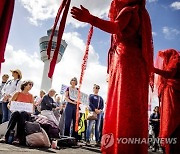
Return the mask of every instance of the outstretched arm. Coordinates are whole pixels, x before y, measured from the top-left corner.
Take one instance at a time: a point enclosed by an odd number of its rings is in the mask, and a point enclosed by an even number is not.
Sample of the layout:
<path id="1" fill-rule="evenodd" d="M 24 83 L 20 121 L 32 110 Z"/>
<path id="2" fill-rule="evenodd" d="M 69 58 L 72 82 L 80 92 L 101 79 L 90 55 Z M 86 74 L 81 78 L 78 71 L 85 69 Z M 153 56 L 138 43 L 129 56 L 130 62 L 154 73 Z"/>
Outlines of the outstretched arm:
<path id="1" fill-rule="evenodd" d="M 109 21 L 101 19 L 95 16 L 91 15 L 89 11 L 81 5 L 80 7 L 82 8 L 73 7 L 71 10 L 72 17 L 82 22 L 89 23 L 94 26 L 104 31 L 112 34 L 116 34 L 125 28 L 126 26 L 129 22 L 131 15 L 132 14 L 128 13 L 126 15 L 122 15 L 121 18 L 120 16 L 117 22 Z M 121 24 L 118 23 L 121 22 Z"/>
<path id="2" fill-rule="evenodd" d="M 154 68 L 154 73 L 161 75 L 163 77 L 169 79 L 167 78 L 172 78 L 176 73 L 177 70 L 175 68 L 170 70 L 161 70 L 157 68 Z"/>

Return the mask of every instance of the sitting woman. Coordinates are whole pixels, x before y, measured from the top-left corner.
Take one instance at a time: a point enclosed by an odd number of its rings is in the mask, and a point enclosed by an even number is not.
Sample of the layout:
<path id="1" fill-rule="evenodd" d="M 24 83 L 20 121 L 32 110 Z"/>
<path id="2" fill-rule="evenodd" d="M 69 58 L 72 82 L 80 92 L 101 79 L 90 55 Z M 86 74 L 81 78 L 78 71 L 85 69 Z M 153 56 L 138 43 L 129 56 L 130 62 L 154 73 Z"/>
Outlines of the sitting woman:
<path id="1" fill-rule="evenodd" d="M 19 141 L 20 144 L 24 144 L 26 143 L 25 138 L 25 121 L 29 121 L 30 119 L 31 113 L 29 113 L 25 111 L 14 111 L 11 115 L 11 117 L 8 124 L 7 131 L 5 135 L 5 142 L 10 144 L 12 143 L 12 139 L 11 141 L 8 140 L 11 132 L 14 130 L 16 123 L 17 125 L 17 136 L 16 136 Z M 33 83 L 34 82 L 27 80 L 29 81 L 24 81 L 21 86 L 21 90 L 23 91 L 15 93 L 12 98 L 11 101 L 15 101 L 27 103 L 31 103 L 34 104 L 34 99 L 32 94 L 28 92 L 32 89 Z M 9 105 L 10 107 L 10 104 Z"/>

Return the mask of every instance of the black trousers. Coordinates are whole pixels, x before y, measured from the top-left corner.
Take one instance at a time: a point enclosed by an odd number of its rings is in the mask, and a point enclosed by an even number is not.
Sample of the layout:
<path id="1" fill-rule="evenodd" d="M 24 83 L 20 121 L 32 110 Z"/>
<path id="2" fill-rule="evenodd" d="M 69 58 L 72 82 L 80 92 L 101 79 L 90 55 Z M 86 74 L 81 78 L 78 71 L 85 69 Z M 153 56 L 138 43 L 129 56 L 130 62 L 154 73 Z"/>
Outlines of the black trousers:
<path id="1" fill-rule="evenodd" d="M 155 135 L 156 140 L 157 139 L 159 135 L 159 127 L 155 127 L 154 126 L 153 131 Z M 155 141 L 154 148 L 155 149 L 157 150 L 158 148 L 158 143 L 156 142 Z"/>
<path id="2" fill-rule="evenodd" d="M 24 111 L 20 112 L 18 111 L 16 111 L 12 113 L 8 124 L 7 131 L 5 135 L 5 140 L 7 141 L 11 131 L 12 129 L 13 131 L 17 123 L 17 137 L 21 143 L 25 143 L 25 122 L 30 120 L 30 114 Z"/>
<path id="3" fill-rule="evenodd" d="M 2 122 L 2 102 L 0 102 L 0 125 Z"/>

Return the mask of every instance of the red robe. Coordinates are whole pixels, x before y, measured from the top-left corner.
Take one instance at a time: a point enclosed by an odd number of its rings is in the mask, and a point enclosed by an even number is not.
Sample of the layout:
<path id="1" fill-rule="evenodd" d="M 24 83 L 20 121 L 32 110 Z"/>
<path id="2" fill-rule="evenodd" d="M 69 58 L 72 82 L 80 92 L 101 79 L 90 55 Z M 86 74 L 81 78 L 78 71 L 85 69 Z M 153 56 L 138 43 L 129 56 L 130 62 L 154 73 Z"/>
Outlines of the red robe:
<path id="1" fill-rule="evenodd" d="M 180 127 L 180 60 L 178 63 L 178 53 L 174 53 L 175 57 L 175 58 L 168 56 L 168 54 L 164 54 L 166 55 L 165 61 L 169 61 L 163 66 L 165 66 L 162 70 L 158 69 L 155 69 L 155 73 L 159 74 L 161 77 L 159 89 L 159 95 L 161 103 L 160 106 L 160 130 L 159 137 L 162 138 L 171 138 L 171 136 L 174 132 L 176 130 L 179 134 L 180 130 L 177 130 L 178 127 Z M 164 146 L 167 154 L 171 153 L 170 152 L 170 146 L 164 142 L 162 142 L 162 146 Z M 164 52 L 171 54 L 171 50 L 173 52 L 171 49 Z M 180 136 L 176 136 L 174 133 L 175 137 L 180 137 Z"/>
<path id="2" fill-rule="evenodd" d="M 11 22 L 12 17 L 14 8 L 14 0 L 0 0 L 0 35 L 1 33 L 0 38 L 0 44 L 1 42 L 0 49 L 0 72 L 1 70 L 1 63 L 5 61 L 4 58 L 4 54 L 7 41 L 10 28 Z"/>
<path id="3" fill-rule="evenodd" d="M 109 82 L 107 102 L 105 117 L 103 134 L 102 143 L 102 149 L 103 153 L 112 154 L 144 154 L 148 152 L 148 146 L 146 142 L 148 135 L 148 80 L 149 78 L 147 70 L 146 63 L 142 54 L 142 44 L 141 35 L 139 30 L 141 25 L 138 5 L 133 7 L 127 7 L 120 11 L 115 20 L 115 22 L 118 22 L 120 18 L 124 18 L 123 21 L 127 22 L 127 26 L 121 31 L 117 34 L 113 34 L 112 39 L 112 46 L 109 56 Z M 127 144 L 127 138 L 136 139 L 135 144 Z M 130 18 L 127 18 L 127 15 L 130 15 Z"/>

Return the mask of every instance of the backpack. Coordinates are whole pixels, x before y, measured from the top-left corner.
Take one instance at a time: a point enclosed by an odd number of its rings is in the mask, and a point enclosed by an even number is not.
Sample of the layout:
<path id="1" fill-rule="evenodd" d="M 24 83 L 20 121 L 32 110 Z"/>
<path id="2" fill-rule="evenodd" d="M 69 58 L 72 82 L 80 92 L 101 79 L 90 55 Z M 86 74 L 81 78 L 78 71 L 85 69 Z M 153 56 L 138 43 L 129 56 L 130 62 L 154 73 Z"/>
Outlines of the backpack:
<path id="1" fill-rule="evenodd" d="M 28 146 L 35 147 L 45 147 L 49 148 L 51 145 L 49 138 L 46 132 L 43 128 L 40 127 L 39 123 L 35 122 L 26 122 L 25 127 L 25 131 L 27 136 L 26 137 L 26 143 Z"/>
<path id="2" fill-rule="evenodd" d="M 8 80 L 6 83 L 6 85 L 9 84 L 13 83 L 12 82 L 12 80 Z M 16 81 L 16 87 L 17 85 L 20 80 L 20 79 Z"/>

